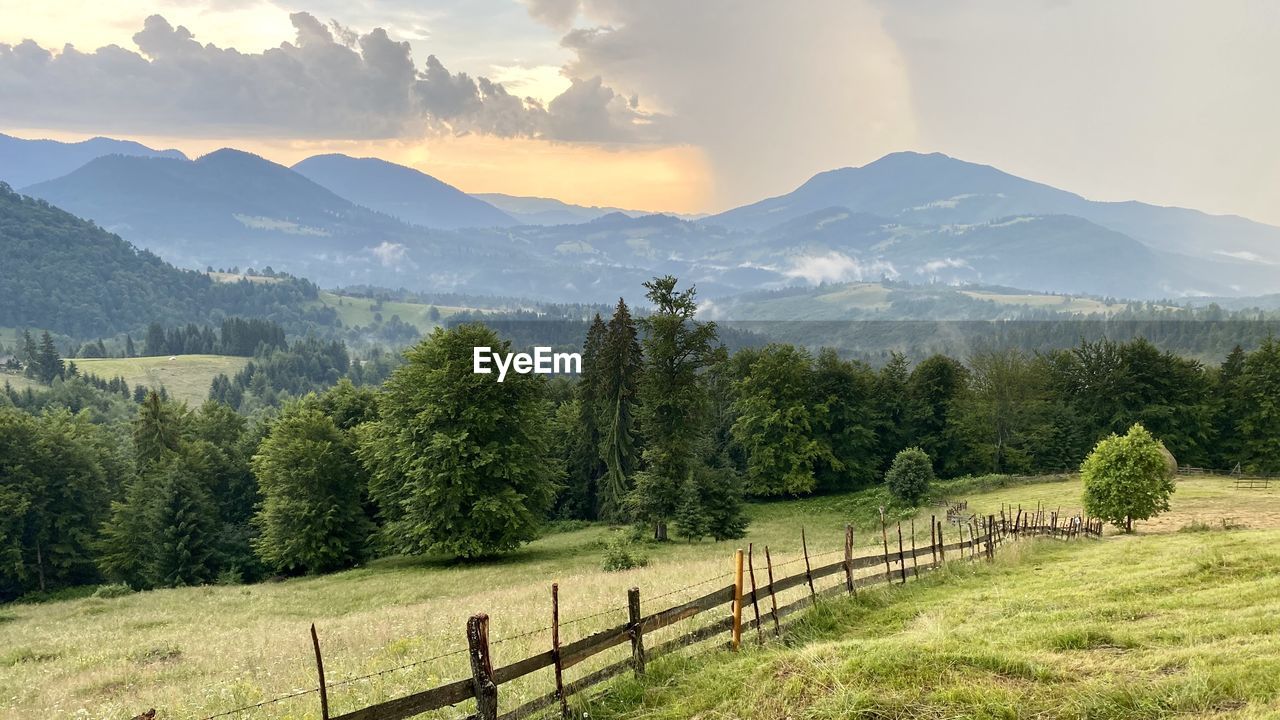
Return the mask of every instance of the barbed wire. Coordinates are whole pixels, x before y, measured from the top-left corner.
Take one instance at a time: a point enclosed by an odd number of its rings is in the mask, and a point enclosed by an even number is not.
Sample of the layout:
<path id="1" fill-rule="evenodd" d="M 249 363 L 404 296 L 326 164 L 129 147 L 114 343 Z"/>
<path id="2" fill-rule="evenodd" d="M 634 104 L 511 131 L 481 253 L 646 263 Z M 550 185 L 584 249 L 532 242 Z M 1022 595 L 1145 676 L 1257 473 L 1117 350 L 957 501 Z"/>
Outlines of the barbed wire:
<path id="1" fill-rule="evenodd" d="M 312 688 L 310 689 L 296 691 L 290 694 L 262 701 L 258 703 L 237 708 L 202 718 L 202 720 L 212 720 L 246 712 L 291 699 L 318 692 L 319 688 Z"/>
<path id="2" fill-rule="evenodd" d="M 345 686 L 391 673 L 408 669 L 456 655 L 467 652 L 468 648 L 461 648 L 431 657 L 415 661 L 398 666 L 373 672 L 363 675 L 326 684 L 326 687 L 330 689 Z"/>
<path id="3" fill-rule="evenodd" d="M 326 690 L 343 687 L 423 665 L 467 652 L 468 648 L 460 648 L 400 665 L 325 684 Z M 215 720 L 259 709 L 271 705 L 318 692 L 320 688 L 309 688 L 207 716 L 200 720 Z M 662 599 L 732 577 L 734 573 L 730 572 L 712 577 L 647 598 L 649 602 Z M 593 613 L 562 621 L 558 624 L 562 628 L 627 610 L 627 606 L 615 606 Z M 543 633 L 553 629 L 551 625 L 489 641 L 492 646 Z M 803 555 L 797 558 L 772 565 L 776 568 L 792 565 L 805 559 Z M 821 553 L 809 555 L 810 560 L 843 551 L 831 550 Z M 753 557 L 752 569 L 765 569 L 755 565 Z"/>

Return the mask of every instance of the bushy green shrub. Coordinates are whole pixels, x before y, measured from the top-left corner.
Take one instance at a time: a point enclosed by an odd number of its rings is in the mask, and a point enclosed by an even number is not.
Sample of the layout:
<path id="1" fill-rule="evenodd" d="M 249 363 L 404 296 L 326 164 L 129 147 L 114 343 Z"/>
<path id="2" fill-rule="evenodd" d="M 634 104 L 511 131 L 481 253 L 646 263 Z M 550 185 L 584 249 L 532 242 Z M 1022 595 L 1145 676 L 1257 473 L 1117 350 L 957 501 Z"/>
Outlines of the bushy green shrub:
<path id="1" fill-rule="evenodd" d="M 1174 491 L 1174 477 L 1161 444 L 1140 424 L 1134 424 L 1125 436 L 1112 435 L 1100 441 L 1080 467 L 1084 486 L 1084 509 L 1092 516 L 1102 518 L 1130 533 L 1134 520 L 1145 520 L 1169 509 L 1169 499 Z"/>
<path id="2" fill-rule="evenodd" d="M 913 505 L 917 504 L 927 496 L 931 483 L 935 480 L 930 457 L 922 450 L 914 447 L 902 450 L 896 455 L 892 464 L 886 475 L 886 484 L 890 493 L 897 499 Z"/>
<path id="3" fill-rule="evenodd" d="M 648 558 L 638 546 L 624 533 L 616 533 L 606 547 L 602 564 L 602 569 L 608 572 L 620 571 L 647 566 Z"/>
<path id="4" fill-rule="evenodd" d="M 106 599 L 120 597 L 132 594 L 135 592 L 131 587 L 123 583 L 114 583 L 112 584 L 105 584 L 98 587 L 91 596 L 95 598 Z"/>

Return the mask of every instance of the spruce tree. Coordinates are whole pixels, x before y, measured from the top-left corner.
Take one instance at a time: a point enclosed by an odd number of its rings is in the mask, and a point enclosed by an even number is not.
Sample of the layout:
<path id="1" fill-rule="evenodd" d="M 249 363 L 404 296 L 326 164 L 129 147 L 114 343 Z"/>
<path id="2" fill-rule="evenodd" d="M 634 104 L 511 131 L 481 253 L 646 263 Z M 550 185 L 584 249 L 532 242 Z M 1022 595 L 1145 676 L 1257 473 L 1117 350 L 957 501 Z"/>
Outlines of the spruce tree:
<path id="1" fill-rule="evenodd" d="M 606 327 L 600 315 L 596 314 L 588 328 L 582 352 L 582 372 L 576 387 L 574 406 L 579 414 L 574 429 L 575 437 L 564 445 L 567 475 L 565 485 L 557 502 L 559 516 L 593 520 L 599 516 L 599 482 L 605 468 L 600 456 L 601 429 L 597 407 L 601 394 L 601 352 L 605 341 Z"/>
<path id="2" fill-rule="evenodd" d="M 136 350 L 132 336 L 126 333 L 125 354 L 125 358 L 132 358 L 136 356 Z"/>
<path id="3" fill-rule="evenodd" d="M 150 503 L 149 537 L 139 540 L 152 544 L 149 572 L 151 586 L 174 587 L 204 584 L 214 578 L 213 560 L 216 540 L 215 510 L 206 489 L 187 465 L 178 458 L 174 458 L 156 470 L 153 480 L 154 496 Z"/>
<path id="4" fill-rule="evenodd" d="M 53 339 L 48 331 L 43 331 L 34 364 L 35 368 L 35 376 L 41 383 L 50 384 L 55 379 L 59 379 L 65 377 L 66 369 L 64 363 L 58 352 Z"/>
<path id="5" fill-rule="evenodd" d="M 625 498 L 631 489 L 631 479 L 639 463 L 639 453 L 635 438 L 635 418 L 638 388 L 643 360 L 636 326 L 624 301 L 620 298 L 607 327 L 598 361 L 598 399 L 594 409 L 599 430 L 599 455 L 604 464 L 604 474 L 599 486 L 601 517 L 617 519 L 623 515 Z"/>
<path id="6" fill-rule="evenodd" d="M 643 342 L 644 368 L 639 385 L 640 425 L 646 444 L 642 456 L 646 468 L 635 476 L 635 488 L 627 500 L 634 518 L 652 524 L 655 539 L 667 539 L 667 522 L 672 519 L 680 503 L 681 491 L 700 463 L 707 448 L 709 426 L 707 380 L 704 373 L 723 353 L 718 349 L 716 324 L 696 322 L 696 289 L 676 290 L 677 278 L 667 276 L 645 283 L 648 298 L 655 309 L 641 321 L 646 331 Z"/>
<path id="7" fill-rule="evenodd" d="M 1240 440 L 1242 444 L 1243 466 L 1250 471 L 1275 473 L 1280 471 L 1280 342 L 1269 337 L 1255 350 L 1246 356 L 1243 373 L 1244 407 L 1239 423 Z"/>

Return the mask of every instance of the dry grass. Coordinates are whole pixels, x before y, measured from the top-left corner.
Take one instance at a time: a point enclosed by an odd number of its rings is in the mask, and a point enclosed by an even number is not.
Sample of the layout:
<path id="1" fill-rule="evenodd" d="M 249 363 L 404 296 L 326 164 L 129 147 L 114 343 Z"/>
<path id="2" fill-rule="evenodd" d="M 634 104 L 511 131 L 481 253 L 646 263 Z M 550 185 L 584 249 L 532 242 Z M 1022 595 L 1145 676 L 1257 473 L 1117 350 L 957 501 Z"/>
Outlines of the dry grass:
<path id="1" fill-rule="evenodd" d="M 640 587 L 645 612 L 672 605 L 728 583 L 733 548 L 754 541 L 761 583 L 764 573 L 761 545 L 769 544 L 780 577 L 801 571 L 799 527 L 805 525 L 811 554 L 829 553 L 814 561 L 815 566 L 838 558 L 845 522 L 855 522 L 861 555 L 880 543 L 874 509 L 884 497 L 878 491 L 751 506 L 751 535 L 740 542 L 648 545 L 649 567 L 618 573 L 601 573 L 599 565 L 610 529 L 596 526 L 552 534 L 499 561 L 464 566 L 439 558 L 389 558 L 345 573 L 249 586 L 207 587 L 156 591 L 109 599 L 90 598 L 38 605 L 0 607 L 0 717 L 128 718 L 150 706 L 160 708 L 164 719 L 199 718 L 315 685 L 308 626 L 317 623 L 330 681 L 354 677 L 461 649 L 466 618 L 477 611 L 490 614 L 496 664 L 502 665 L 549 647 L 549 632 L 502 640 L 548 625 L 550 582 L 560 582 L 563 619 L 604 614 L 564 627 L 563 642 L 624 621 L 626 588 Z M 464 656 L 457 654 L 335 689 L 330 698 L 335 711 L 345 711 L 468 675 Z M 996 490 L 969 496 L 970 506 L 979 511 L 997 510 L 1002 502 L 1078 505 L 1077 479 Z M 1239 494 L 1223 479 L 1201 478 L 1180 483 L 1174 513 L 1211 520 L 1210 510 L 1230 507 Z M 318 703 L 313 694 L 255 711 L 244 718 L 314 718 Z M 546 692 L 552 683 L 547 670 L 502 688 L 502 707 Z M 923 636 L 945 632 L 941 614 L 913 618 L 912 631 Z M 627 654 L 620 648 L 570 671 L 568 680 Z M 715 581 L 664 597 L 665 592 L 711 578 Z M 649 640 L 653 643 L 690 628 L 676 626 Z M 462 707 L 437 714 L 439 718 L 466 715 Z M 918 523 L 917 533 L 928 542 L 927 521 Z M 780 602 L 802 596 L 800 588 Z"/>

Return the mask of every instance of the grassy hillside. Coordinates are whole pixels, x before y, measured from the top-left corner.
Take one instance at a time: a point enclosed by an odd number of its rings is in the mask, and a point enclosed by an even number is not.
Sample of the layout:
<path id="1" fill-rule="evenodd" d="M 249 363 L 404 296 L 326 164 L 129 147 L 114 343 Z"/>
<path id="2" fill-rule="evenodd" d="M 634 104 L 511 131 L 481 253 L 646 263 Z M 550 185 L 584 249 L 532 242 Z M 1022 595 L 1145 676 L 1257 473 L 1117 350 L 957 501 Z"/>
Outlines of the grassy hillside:
<path id="1" fill-rule="evenodd" d="M 754 505 L 749 536 L 740 542 L 648 545 L 649 567 L 614 574 L 599 571 L 603 546 L 613 531 L 596 525 L 554 533 L 501 560 L 466 566 L 436 557 L 384 559 L 345 573 L 249 586 L 204 587 L 0 607 L 0 716 L 69 715 L 82 709 L 86 717 L 127 718 L 151 706 L 163 709 L 165 718 L 195 718 L 314 686 L 308 626 L 317 623 L 330 680 L 350 678 L 449 653 L 444 657 L 333 689 L 329 698 L 337 713 L 467 675 L 462 631 L 467 617 L 476 612 L 490 613 L 495 663 L 502 664 L 548 648 L 546 627 L 549 620 L 549 584 L 561 583 L 562 617 L 568 621 L 561 636 L 565 643 L 625 620 L 625 588 L 639 586 L 645 611 L 686 601 L 728 580 L 733 548 L 755 542 L 757 568 L 764 573 L 760 547 L 768 543 L 780 576 L 799 570 L 800 526 L 806 527 L 811 555 L 840 553 L 844 523 L 854 521 L 860 554 L 879 541 L 876 508 L 886 500 L 878 490 L 847 495 Z M 1218 477 L 1180 482 L 1172 514 L 1143 528 L 1141 537 L 1054 549 L 995 571 L 1066 588 L 1081 570 L 1064 564 L 1094 553 L 1107 563 L 1087 572 L 1100 583 L 1131 583 L 1118 568 L 1127 547 L 1158 555 L 1168 546 L 1168 561 L 1180 566 L 1193 561 L 1197 543 L 1253 536 L 1247 533 L 1154 536 L 1201 520 L 1212 524 L 1227 516 L 1252 527 L 1280 526 L 1280 490 L 1239 493 Z M 966 483 L 949 487 L 944 493 L 984 513 L 1009 501 L 1077 508 L 1080 488 L 1077 480 L 1054 480 L 1001 488 Z M 908 592 L 970 598 L 950 604 L 946 613 L 973 613 L 967 633 L 989 623 L 998 636 L 1006 627 L 983 603 L 1007 602 L 1005 610 L 1013 610 L 1022 591 L 978 579 Z M 550 675 L 544 670 L 502 688 L 502 707 L 548 691 Z M 259 710 L 252 718 L 313 717 L 318 706 L 314 696 L 304 696 Z M 656 707 L 609 706 L 609 713 L 686 715 L 662 709 L 670 696 L 651 689 Z M 619 648 L 572 669 L 569 680 L 627 654 Z M 700 699 L 701 686 L 689 685 L 690 701 L 714 706 L 719 699 Z M 862 621 L 862 610 L 848 610 L 830 623 Z M 1002 680 L 1011 687 L 1038 683 L 1013 674 Z M 1065 606 L 1084 614 L 1088 592 Z M 1035 593 L 1025 593 L 1025 608 L 1036 610 Z M 714 672 L 718 664 L 742 660 L 714 659 L 705 672 Z M 1167 537 L 1184 544 L 1167 546 L 1154 541 Z M 689 629 L 678 625 L 663 631 L 675 634 Z M 1192 605 L 1168 617 L 1194 612 Z M 918 530 L 927 539 L 926 522 Z"/>
<path id="2" fill-rule="evenodd" d="M 380 310 L 375 309 L 376 301 L 370 298 L 348 296 L 322 291 L 317 304 L 334 308 L 345 326 L 367 326 L 373 323 L 375 312 L 380 313 L 384 321 L 388 321 L 394 316 L 398 315 L 402 321 L 416 326 L 424 333 L 430 330 L 436 323 L 429 318 L 432 305 L 420 303 L 384 301 Z M 436 306 L 441 319 L 470 308 L 444 306 Z"/>
<path id="3" fill-rule="evenodd" d="M 207 399 L 212 380 L 219 374 L 233 375 L 247 364 L 249 358 L 214 355 L 183 355 L 173 357 L 169 356 L 126 358 L 82 359 L 73 360 L 82 372 L 94 374 L 107 379 L 120 375 L 131 387 L 142 384 L 154 389 L 163 385 L 171 396 L 194 407 Z"/>
<path id="4" fill-rule="evenodd" d="M 907 587 L 828 602 L 805 618 L 791 646 L 655 663 L 644 683 L 627 680 L 588 709 L 592 718 L 865 718 L 1264 718 L 1280 714 L 1280 590 L 1280 530 L 1240 530 L 1117 537 L 1100 543 L 1022 543 L 991 566 L 964 567 Z"/>

